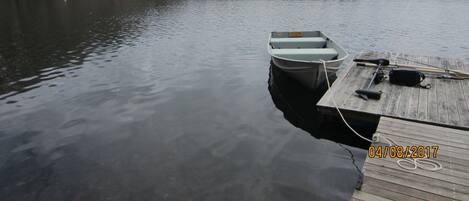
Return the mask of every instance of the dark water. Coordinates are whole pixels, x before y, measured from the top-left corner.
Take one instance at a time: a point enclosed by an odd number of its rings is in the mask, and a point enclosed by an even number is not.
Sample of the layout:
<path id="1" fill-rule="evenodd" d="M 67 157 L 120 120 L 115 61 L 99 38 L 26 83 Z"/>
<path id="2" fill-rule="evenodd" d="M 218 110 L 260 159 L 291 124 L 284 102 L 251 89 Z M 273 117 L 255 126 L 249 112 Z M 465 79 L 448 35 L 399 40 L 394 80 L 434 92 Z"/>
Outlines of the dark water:
<path id="1" fill-rule="evenodd" d="M 469 1 L 404 1 L 207 1 L 91 0 L 45 1 L 5 0 L 0 2 L 0 196 L 2 200 L 347 200 L 353 191 L 358 174 L 351 158 L 352 153 L 359 167 L 365 156 L 365 150 L 318 138 L 325 138 L 351 145 L 364 144 L 335 126 L 321 127 L 314 111 L 314 102 L 320 93 L 305 91 L 280 71 L 270 67 L 266 46 L 268 32 L 276 30 L 324 30 L 352 53 L 367 49 L 467 58 L 469 29 L 467 25 Z"/>

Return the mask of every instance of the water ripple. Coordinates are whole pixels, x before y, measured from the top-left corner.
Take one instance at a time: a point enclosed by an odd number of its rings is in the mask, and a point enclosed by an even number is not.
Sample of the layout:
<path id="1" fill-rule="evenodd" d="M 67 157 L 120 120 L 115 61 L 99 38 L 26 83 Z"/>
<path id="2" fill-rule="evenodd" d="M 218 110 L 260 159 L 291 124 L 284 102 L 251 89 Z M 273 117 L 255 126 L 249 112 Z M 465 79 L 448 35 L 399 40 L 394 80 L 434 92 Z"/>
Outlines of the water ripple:
<path id="1" fill-rule="evenodd" d="M 467 58 L 469 28 L 465 24 L 469 2 L 457 0 L 395 1 L 375 0 L 331 1 L 267 1 L 107 0 L 74 0 L 26 1 L 0 0 L 0 117 L 0 197 L 4 200 L 208 200 L 348 200 L 356 182 L 356 170 L 343 148 L 330 141 L 316 139 L 284 120 L 284 113 L 275 108 L 280 99 L 268 91 L 269 57 L 265 51 L 269 31 L 300 30 L 323 30 L 353 54 L 365 50 L 388 50 L 412 54 Z M 319 132 L 307 125 L 290 120 L 294 124 L 320 137 L 331 133 Z M 350 148 L 359 162 L 367 152 Z M 294 97 L 296 91 L 288 88 L 281 91 Z"/>

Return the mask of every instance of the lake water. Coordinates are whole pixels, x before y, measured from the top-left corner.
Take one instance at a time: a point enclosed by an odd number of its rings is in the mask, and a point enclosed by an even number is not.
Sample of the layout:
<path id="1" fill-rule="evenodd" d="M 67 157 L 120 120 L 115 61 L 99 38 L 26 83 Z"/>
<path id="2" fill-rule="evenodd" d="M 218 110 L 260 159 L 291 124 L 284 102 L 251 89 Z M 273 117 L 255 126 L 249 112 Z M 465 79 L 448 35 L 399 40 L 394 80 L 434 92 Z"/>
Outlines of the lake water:
<path id="1" fill-rule="evenodd" d="M 0 2 L 0 200 L 48 200 L 269 200 L 347 200 L 351 196 L 358 176 L 356 166 L 361 167 L 367 151 L 347 145 L 363 144 L 344 129 L 334 126 L 316 128 L 317 117 L 314 111 L 314 102 L 321 92 L 309 92 L 270 65 L 266 45 L 269 32 L 289 30 L 323 30 L 352 54 L 365 50 L 381 50 L 468 59 L 469 38 L 469 0 L 414 0 L 287 1 L 131 0 L 67 0 L 47 1 L 5 0 Z M 334 135 L 339 143 L 323 139 Z"/>

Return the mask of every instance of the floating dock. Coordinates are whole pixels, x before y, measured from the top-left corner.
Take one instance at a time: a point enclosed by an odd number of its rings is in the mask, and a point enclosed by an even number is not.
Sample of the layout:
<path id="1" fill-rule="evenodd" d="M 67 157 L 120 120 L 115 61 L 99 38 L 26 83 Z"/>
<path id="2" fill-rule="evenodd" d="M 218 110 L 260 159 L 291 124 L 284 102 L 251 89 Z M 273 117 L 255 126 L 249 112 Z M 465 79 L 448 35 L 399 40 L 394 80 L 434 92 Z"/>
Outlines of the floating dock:
<path id="1" fill-rule="evenodd" d="M 381 100 L 370 100 L 366 101 L 360 98 L 355 94 L 355 90 L 365 87 L 369 81 L 375 69 L 370 67 L 358 66 L 351 60 L 345 64 L 345 70 L 341 73 L 333 84 L 331 89 L 327 91 L 317 104 L 318 109 L 322 114 L 336 116 L 337 112 L 331 98 L 333 96 L 338 107 L 349 121 L 360 121 L 377 125 L 378 121 L 381 116 L 403 119 L 412 121 L 461 129 L 469 130 L 469 79 L 462 80 L 439 79 L 432 77 L 428 77 L 423 81 L 432 85 L 431 89 L 393 85 L 387 80 L 377 85 L 372 85 L 372 89 L 378 91 L 382 90 Z M 369 52 L 358 54 L 357 58 L 366 59 L 371 59 L 382 58 L 389 59 L 391 63 L 408 64 L 427 66 L 436 66 L 445 68 L 469 71 L 469 64 L 465 63 L 461 60 L 436 57 L 418 56 L 391 53 Z"/>
<path id="2" fill-rule="evenodd" d="M 327 116 L 337 118 L 336 106 L 341 110 L 348 122 L 378 126 L 375 134 L 391 138 L 400 146 L 438 146 L 438 151 L 434 160 L 442 164 L 442 170 L 432 171 L 422 169 L 410 170 L 399 167 L 397 163 L 398 158 L 384 157 L 367 157 L 363 169 L 364 174 L 359 186 L 352 196 L 352 200 L 469 200 L 469 79 L 463 80 L 439 79 L 429 73 L 424 82 L 432 85 L 431 89 L 393 85 L 387 79 L 377 85 L 372 85 L 372 90 L 383 92 L 380 100 L 364 100 L 355 94 L 355 90 L 364 88 L 370 80 L 376 68 L 360 66 L 349 60 L 330 89 L 324 95 L 317 104 L 318 111 Z M 430 66 L 458 70 L 469 71 L 469 64 L 461 60 L 437 57 L 417 56 L 384 52 L 363 52 L 355 58 L 369 59 L 386 58 L 392 63 L 411 65 Z M 377 143 L 370 145 L 376 147 Z"/>
<path id="3" fill-rule="evenodd" d="M 439 148 L 436 154 L 437 158 L 429 157 L 442 164 L 443 169 L 436 171 L 430 171 L 421 169 L 413 170 L 407 170 L 399 167 L 396 162 L 397 158 L 383 157 L 366 158 L 363 170 L 364 174 L 361 189 L 354 192 L 352 200 L 370 201 L 391 200 L 469 200 L 469 131 L 448 128 L 385 117 L 381 117 L 379 123 L 376 134 L 391 138 L 398 144 L 404 146 L 420 145 L 423 146 L 432 146 L 437 145 Z M 378 146 L 378 144 L 374 144 L 371 146 Z"/>

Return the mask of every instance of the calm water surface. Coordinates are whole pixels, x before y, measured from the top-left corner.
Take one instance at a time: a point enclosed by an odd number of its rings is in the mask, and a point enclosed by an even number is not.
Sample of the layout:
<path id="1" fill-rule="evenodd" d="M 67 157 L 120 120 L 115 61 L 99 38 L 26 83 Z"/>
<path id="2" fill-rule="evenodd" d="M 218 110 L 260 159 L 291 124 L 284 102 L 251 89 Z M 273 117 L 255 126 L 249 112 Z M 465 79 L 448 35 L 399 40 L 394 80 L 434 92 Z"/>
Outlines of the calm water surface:
<path id="1" fill-rule="evenodd" d="M 469 29 L 467 25 L 469 2 L 461 0 L 408 0 L 304 1 L 213 1 L 87 0 L 49 1 L 3 0 L 0 6 L 0 200 L 300 200 L 347 200 L 353 191 L 358 174 L 355 165 L 362 166 L 366 151 L 324 139 L 331 135 L 351 135 L 344 131 L 333 134 L 329 129 L 315 129 L 314 102 L 317 96 L 303 89 L 277 69 L 271 68 L 266 50 L 266 40 L 270 31 L 295 30 L 324 30 L 353 54 L 363 50 L 387 50 L 413 54 L 468 58 L 469 44 Z"/>

